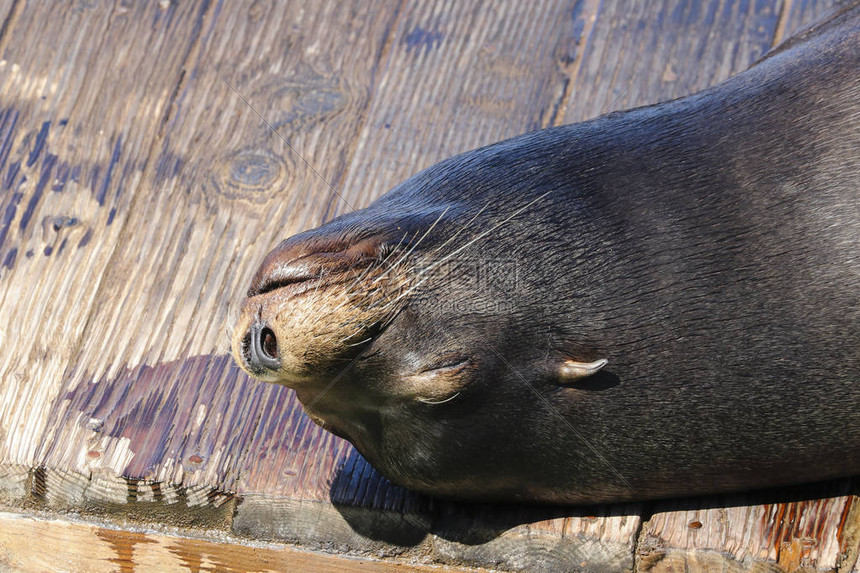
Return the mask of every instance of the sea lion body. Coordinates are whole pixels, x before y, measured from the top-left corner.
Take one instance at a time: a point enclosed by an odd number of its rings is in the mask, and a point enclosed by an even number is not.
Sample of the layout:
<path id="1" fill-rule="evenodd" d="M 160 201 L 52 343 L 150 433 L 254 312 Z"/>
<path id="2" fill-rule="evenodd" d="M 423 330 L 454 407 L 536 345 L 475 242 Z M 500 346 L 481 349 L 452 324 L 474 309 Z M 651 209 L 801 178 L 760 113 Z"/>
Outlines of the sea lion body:
<path id="1" fill-rule="evenodd" d="M 262 263 L 245 302 L 234 347 L 238 362 L 256 377 L 293 387 L 313 420 L 351 441 L 370 462 L 396 483 L 435 495 L 472 500 L 529 500 L 558 503 L 587 503 L 703 494 L 804 482 L 860 474 L 860 8 L 855 6 L 782 45 L 753 67 L 709 90 L 681 99 L 528 134 L 446 160 L 409 179 L 368 207 L 286 240 Z"/>

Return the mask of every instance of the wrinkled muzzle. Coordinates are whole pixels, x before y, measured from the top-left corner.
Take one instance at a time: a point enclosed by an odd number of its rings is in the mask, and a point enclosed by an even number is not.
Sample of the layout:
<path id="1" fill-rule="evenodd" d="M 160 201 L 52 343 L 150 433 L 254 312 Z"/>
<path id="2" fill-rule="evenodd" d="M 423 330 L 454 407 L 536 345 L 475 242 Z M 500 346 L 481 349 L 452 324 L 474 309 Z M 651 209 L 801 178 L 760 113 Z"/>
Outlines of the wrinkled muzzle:
<path id="1" fill-rule="evenodd" d="M 233 354 L 240 367 L 256 378 L 293 387 L 309 380 L 322 378 L 347 367 L 385 327 L 401 306 L 406 280 L 400 253 L 385 248 L 381 238 L 370 238 L 355 242 L 301 235 L 285 241 L 268 255 L 257 272 L 242 307 L 233 342 Z"/>

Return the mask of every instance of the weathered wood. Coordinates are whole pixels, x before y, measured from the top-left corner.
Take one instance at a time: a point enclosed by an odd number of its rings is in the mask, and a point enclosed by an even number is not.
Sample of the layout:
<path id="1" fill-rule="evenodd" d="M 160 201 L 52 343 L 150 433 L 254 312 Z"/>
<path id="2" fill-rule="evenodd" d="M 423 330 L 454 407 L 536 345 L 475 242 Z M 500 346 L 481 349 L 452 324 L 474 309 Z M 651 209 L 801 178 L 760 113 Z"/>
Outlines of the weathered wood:
<path id="1" fill-rule="evenodd" d="M 771 47 L 782 7 L 782 2 L 735 2 L 731 0 L 712 0 L 705 2 L 678 2 L 671 0 L 660 0 L 652 2 L 615 2 L 602 4 L 599 21 L 589 39 L 587 55 L 572 82 L 571 95 L 564 105 L 563 123 L 581 121 L 606 112 L 655 103 L 689 94 L 708 87 L 746 68 Z"/>
<path id="2" fill-rule="evenodd" d="M 2 501 L 14 503 L 26 499 L 30 492 L 29 484 L 32 471 L 26 466 L 11 464 L 0 464 L 0 501 Z"/>
<path id="3" fill-rule="evenodd" d="M 633 565 L 632 548 L 639 530 L 641 508 L 637 505 L 598 508 L 586 511 L 572 508 L 473 505 L 433 501 L 423 513 L 377 509 L 373 511 L 353 506 L 250 495 L 244 496 L 234 523 L 234 531 L 241 535 L 259 539 L 276 539 L 311 547 L 333 547 L 346 552 L 372 552 L 378 555 L 430 556 L 435 562 L 528 571 L 630 571 Z"/>
<path id="4" fill-rule="evenodd" d="M 455 504 L 448 504 L 440 509 L 434 531 L 434 556 L 438 561 L 451 564 L 464 563 L 517 571 L 599 571 L 614 572 L 629 571 L 633 567 L 631 549 L 635 544 L 641 523 L 642 506 L 638 504 L 607 506 L 596 508 L 554 508 L 498 506 L 480 506 L 466 507 Z"/>
<path id="5" fill-rule="evenodd" d="M 850 481 L 845 480 L 820 488 L 804 489 L 796 499 L 777 499 L 772 503 L 762 503 L 760 498 L 774 495 L 747 496 L 726 496 L 710 501 L 710 506 L 699 506 L 697 502 L 690 503 L 689 509 L 677 510 L 679 503 L 663 503 L 644 527 L 643 537 L 638 550 L 639 570 L 657 572 L 687 571 L 691 572 L 710 571 L 718 567 L 727 571 L 834 571 L 849 572 L 856 566 L 860 547 L 860 498 L 850 495 Z M 825 494 L 821 500 L 810 497 Z"/>
<path id="6" fill-rule="evenodd" d="M 781 21 L 781 25 L 774 40 L 774 46 L 810 25 L 824 18 L 838 8 L 840 4 L 847 4 L 852 0 L 786 0 Z"/>
<path id="7" fill-rule="evenodd" d="M 569 80 L 570 69 L 582 56 L 582 47 L 597 15 L 599 1 L 543 0 L 534 3 L 508 2 L 489 5 L 477 2 L 424 2 L 406 7 L 395 29 L 388 59 L 344 185 L 344 197 L 356 207 L 363 207 L 402 180 L 448 156 L 548 125 L 556 114 Z M 340 203 L 336 212 L 346 212 Z"/>
<path id="8" fill-rule="evenodd" d="M 181 73 L 182 61 L 195 36 L 189 33 L 199 22 L 199 10 L 193 3 L 162 5 L 155 3 L 116 6 L 114 10 L 101 10 L 81 4 L 18 3 L 4 28 L 0 64 L 0 178 L 3 190 L 0 202 L 0 339 L 4 351 L 0 356 L 0 449 L 3 461 L 32 467 L 64 370 L 77 360 L 90 308 L 110 303 L 98 298 L 98 286 L 120 236 L 155 137 Z"/>
<path id="9" fill-rule="evenodd" d="M 256 462 L 251 444 L 260 420 L 280 419 L 286 390 L 247 380 L 224 354 L 210 355 L 214 351 L 226 352 L 228 311 L 240 297 L 253 270 L 268 249 L 282 237 L 320 220 L 322 208 L 332 191 L 301 158 L 321 167 L 327 178 L 337 182 L 367 104 L 372 78 L 396 7 L 323 3 L 254 5 L 231 3 L 208 10 L 169 115 L 160 127 L 158 144 L 143 176 L 146 190 L 127 213 L 128 223 L 104 276 L 98 298 L 112 303 L 97 306 L 89 318 L 75 368 L 64 379 L 43 443 L 40 463 L 83 473 L 103 473 L 153 481 L 234 490 L 243 467 Z M 132 270 L 148 280 L 127 280 Z M 327 474 L 313 475 L 324 485 Z"/>
<path id="10" fill-rule="evenodd" d="M 437 573 L 479 570 L 445 567 L 430 567 L 408 562 L 382 562 L 300 550 L 285 545 L 265 544 L 242 544 L 240 540 L 225 538 L 214 541 L 149 531 L 124 530 L 79 522 L 72 522 L 5 513 L 0 513 L 0 566 L 5 571 L 33 573 L 63 571 L 110 572 L 156 571 L 165 573 L 192 571 L 278 572 L 289 571 L 312 571 L 386 573 L 410 572 Z M 34 549 L 34 540 L 38 540 L 40 549 Z"/>
<path id="11" fill-rule="evenodd" d="M 17 18 L 20 13 L 24 3 L 16 0 L 0 0 L 0 59 L 5 52 L 5 47 L 8 42 L 10 35 L 10 31 L 14 25 Z"/>

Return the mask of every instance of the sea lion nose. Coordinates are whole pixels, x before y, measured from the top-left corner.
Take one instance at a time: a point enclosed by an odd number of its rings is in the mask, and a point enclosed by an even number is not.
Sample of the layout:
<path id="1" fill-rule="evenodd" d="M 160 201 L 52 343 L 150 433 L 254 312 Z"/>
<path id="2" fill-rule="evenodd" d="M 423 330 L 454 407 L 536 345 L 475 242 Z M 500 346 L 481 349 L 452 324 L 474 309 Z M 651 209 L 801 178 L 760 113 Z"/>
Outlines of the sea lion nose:
<path id="1" fill-rule="evenodd" d="M 243 352 L 245 360 L 251 369 L 260 371 L 268 369 L 271 370 L 277 370 L 280 366 L 277 337 L 274 332 L 268 325 L 258 322 L 254 322 L 250 327 L 243 340 Z"/>

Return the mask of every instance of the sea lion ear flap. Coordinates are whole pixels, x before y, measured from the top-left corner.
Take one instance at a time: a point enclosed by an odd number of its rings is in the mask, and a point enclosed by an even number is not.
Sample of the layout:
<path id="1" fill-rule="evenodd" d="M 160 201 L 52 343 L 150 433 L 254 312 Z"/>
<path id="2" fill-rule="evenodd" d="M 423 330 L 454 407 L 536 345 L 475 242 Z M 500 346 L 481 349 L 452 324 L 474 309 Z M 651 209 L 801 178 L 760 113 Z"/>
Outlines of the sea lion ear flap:
<path id="1" fill-rule="evenodd" d="M 558 383 L 562 385 L 566 385 L 595 374 L 603 368 L 608 362 L 606 359 L 601 359 L 590 362 L 582 362 L 571 359 L 567 359 L 561 363 L 556 372 Z"/>

